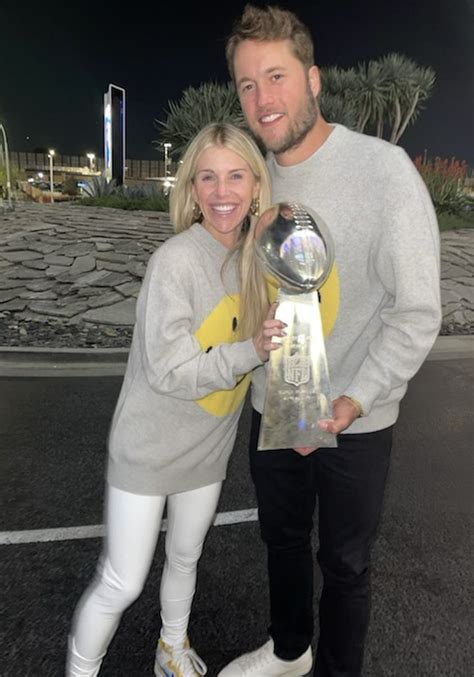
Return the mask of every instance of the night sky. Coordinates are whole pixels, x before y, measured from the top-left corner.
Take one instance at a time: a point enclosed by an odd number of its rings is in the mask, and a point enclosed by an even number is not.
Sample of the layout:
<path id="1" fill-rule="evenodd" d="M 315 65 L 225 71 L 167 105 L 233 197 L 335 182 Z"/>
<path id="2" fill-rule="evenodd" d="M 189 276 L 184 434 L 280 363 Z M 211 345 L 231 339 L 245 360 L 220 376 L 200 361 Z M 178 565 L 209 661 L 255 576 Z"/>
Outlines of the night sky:
<path id="1" fill-rule="evenodd" d="M 244 0 L 224 0 L 216 11 L 214 1 L 206 2 L 88 2 L 58 3 L 2 0 L 0 4 L 0 120 L 6 125 L 11 150 L 24 151 L 50 147 L 63 154 L 103 153 L 102 136 L 102 116 L 103 94 L 111 82 L 125 88 L 127 93 L 127 158 L 158 159 L 151 142 L 159 135 L 153 124 L 154 117 L 164 119 L 167 102 L 178 98 L 185 87 L 211 80 L 225 83 L 228 79 L 224 56 L 225 40 L 245 4 Z M 472 0 L 337 0 L 324 2 L 288 0 L 279 5 L 293 10 L 311 29 L 315 43 L 316 63 L 321 66 L 336 65 L 347 67 L 392 52 L 398 52 L 434 69 L 437 77 L 435 91 L 415 125 L 400 140 L 412 157 L 427 150 L 428 156 L 457 157 L 474 165 L 474 13 Z"/>

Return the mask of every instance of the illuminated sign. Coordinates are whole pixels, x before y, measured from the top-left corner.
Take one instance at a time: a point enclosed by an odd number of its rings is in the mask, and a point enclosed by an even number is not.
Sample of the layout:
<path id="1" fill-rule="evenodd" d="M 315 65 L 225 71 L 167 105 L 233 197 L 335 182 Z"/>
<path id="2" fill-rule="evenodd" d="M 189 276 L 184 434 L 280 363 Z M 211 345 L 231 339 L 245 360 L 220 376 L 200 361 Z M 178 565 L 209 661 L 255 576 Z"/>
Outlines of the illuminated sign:
<path id="1" fill-rule="evenodd" d="M 125 165 L 125 90 L 115 85 L 110 84 L 108 90 L 104 95 L 104 151 L 105 175 L 108 181 L 115 179 L 117 185 L 121 185 L 124 181 Z"/>

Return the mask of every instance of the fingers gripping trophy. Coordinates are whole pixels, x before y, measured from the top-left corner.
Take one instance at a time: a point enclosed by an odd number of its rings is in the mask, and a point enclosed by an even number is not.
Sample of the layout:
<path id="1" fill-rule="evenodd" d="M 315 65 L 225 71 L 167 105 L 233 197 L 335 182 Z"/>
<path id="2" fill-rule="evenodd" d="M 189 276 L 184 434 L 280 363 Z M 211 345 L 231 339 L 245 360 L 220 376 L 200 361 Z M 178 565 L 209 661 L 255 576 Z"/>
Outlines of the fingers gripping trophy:
<path id="1" fill-rule="evenodd" d="M 305 205 L 289 202 L 275 205 L 263 213 L 257 225 L 255 244 L 257 257 L 263 266 L 267 283 L 279 289 L 276 317 L 287 325 L 285 338 L 274 337 L 273 342 L 281 342 L 281 348 L 271 352 L 268 368 L 266 392 L 258 445 L 259 450 L 306 447 L 337 447 L 336 435 L 321 430 L 318 421 L 332 417 L 332 409 L 328 369 L 319 303 L 319 289 L 329 276 L 334 262 L 334 244 L 328 228 L 321 217 Z"/>

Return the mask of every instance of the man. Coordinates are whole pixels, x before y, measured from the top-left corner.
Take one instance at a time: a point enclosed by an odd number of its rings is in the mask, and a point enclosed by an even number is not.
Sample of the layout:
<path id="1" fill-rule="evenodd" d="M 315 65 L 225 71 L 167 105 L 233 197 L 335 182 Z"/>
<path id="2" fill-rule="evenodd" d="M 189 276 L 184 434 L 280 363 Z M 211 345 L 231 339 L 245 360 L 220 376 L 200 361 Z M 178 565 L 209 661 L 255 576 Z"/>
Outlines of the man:
<path id="1" fill-rule="evenodd" d="M 310 33 L 294 14 L 275 7 L 246 7 L 227 44 L 227 59 L 249 127 L 267 149 L 275 202 L 296 201 L 313 208 L 327 223 L 335 241 L 336 263 L 332 274 L 321 290 L 321 306 L 332 391 L 334 418 L 321 424 L 325 429 L 338 434 L 338 448 L 257 451 L 258 430 L 264 397 L 265 371 L 255 374 L 252 393 L 253 415 L 250 455 L 251 473 L 256 489 L 262 537 L 267 546 L 270 593 L 270 640 L 262 647 L 235 660 L 220 672 L 221 677 L 282 675 L 295 676 L 307 674 L 312 668 L 311 642 L 313 633 L 313 565 L 310 539 L 317 496 L 319 512 L 319 549 L 317 557 L 324 580 L 319 607 L 320 630 L 314 673 L 317 677 L 355 677 L 361 675 L 364 645 L 369 619 L 369 568 L 370 554 L 380 516 L 391 447 L 392 431 L 408 382 L 418 370 L 438 335 L 441 317 L 439 286 L 439 236 L 435 213 L 425 185 L 404 150 L 379 139 L 355 133 L 342 126 L 329 124 L 320 114 L 317 99 L 321 85 Z"/>

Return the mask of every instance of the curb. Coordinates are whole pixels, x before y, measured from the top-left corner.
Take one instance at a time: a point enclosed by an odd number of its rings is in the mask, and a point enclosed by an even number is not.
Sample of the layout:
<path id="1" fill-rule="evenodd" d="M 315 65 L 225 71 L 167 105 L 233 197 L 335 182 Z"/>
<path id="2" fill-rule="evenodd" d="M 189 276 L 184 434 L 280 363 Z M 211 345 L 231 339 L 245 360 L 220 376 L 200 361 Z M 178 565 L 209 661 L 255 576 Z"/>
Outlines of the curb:
<path id="1" fill-rule="evenodd" d="M 72 348 L 0 347 L 0 377 L 69 377 L 123 376 L 128 358 L 129 348 L 95 348 L 90 349 Z M 474 359 L 474 335 L 458 335 L 456 336 L 439 336 L 427 358 L 428 361 Z"/>
<path id="2" fill-rule="evenodd" d="M 5 347 L 0 347 L 0 377 L 48 377 L 59 376 L 64 377 L 123 376 L 128 358 L 129 348 L 109 348 L 105 349 L 97 348 L 86 349 L 76 348 Z"/>

